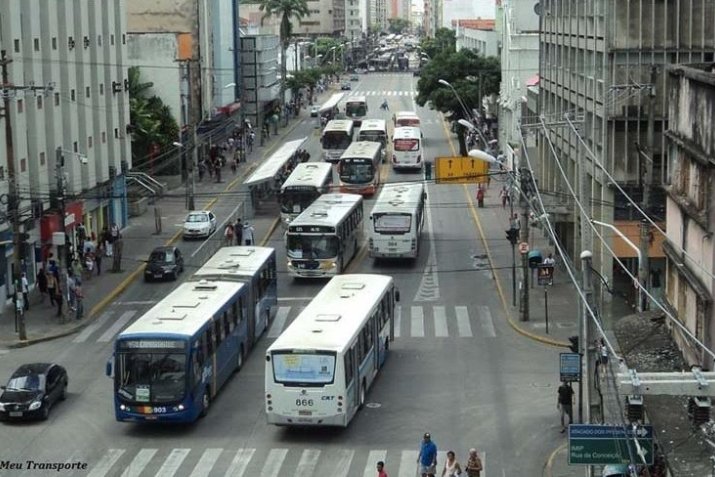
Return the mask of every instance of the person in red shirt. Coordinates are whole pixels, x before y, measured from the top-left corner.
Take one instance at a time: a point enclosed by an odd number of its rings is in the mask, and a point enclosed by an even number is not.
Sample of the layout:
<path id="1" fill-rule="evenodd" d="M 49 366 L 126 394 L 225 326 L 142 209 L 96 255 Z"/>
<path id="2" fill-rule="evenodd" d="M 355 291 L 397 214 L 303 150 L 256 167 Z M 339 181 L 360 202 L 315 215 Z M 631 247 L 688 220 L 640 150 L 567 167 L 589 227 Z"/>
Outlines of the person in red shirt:
<path id="1" fill-rule="evenodd" d="M 387 473 L 384 470 L 384 463 L 383 461 L 379 461 L 378 463 L 377 461 L 377 477 L 388 477 Z"/>

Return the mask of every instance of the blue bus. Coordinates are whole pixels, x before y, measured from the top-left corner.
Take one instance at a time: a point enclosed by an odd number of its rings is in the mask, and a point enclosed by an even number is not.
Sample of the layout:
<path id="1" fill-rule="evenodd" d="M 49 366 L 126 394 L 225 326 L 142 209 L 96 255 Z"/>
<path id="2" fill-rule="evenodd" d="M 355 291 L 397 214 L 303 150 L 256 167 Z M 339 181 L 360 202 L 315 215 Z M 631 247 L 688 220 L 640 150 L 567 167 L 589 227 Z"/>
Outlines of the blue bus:
<path id="1" fill-rule="evenodd" d="M 271 311 L 277 304 L 277 286 L 276 253 L 274 248 L 254 246 L 230 246 L 219 249 L 193 276 L 193 280 L 224 281 L 230 281 L 244 283 L 248 286 L 248 334 L 249 338 L 246 351 L 251 349 L 266 329 L 270 320 Z"/>
<path id="2" fill-rule="evenodd" d="M 113 357 L 107 365 L 107 374 L 114 378 L 114 394 L 115 414 L 117 421 L 150 422 L 161 421 L 189 422 L 207 413 L 212 400 L 233 373 L 242 367 L 249 341 L 247 313 L 248 299 L 248 288 L 244 283 L 199 281 L 182 284 L 116 337 Z"/>

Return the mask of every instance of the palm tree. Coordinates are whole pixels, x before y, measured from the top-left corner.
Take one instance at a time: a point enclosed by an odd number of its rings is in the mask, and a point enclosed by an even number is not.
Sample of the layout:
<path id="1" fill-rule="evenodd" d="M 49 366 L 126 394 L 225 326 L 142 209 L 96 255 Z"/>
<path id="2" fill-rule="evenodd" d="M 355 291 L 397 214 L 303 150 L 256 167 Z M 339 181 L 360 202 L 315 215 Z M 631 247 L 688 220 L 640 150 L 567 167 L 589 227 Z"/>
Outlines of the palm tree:
<path id="1" fill-rule="evenodd" d="M 292 26 L 291 19 L 295 18 L 299 20 L 310 14 L 306 0 L 261 0 L 260 11 L 264 12 L 262 23 L 267 17 L 276 16 L 280 16 L 281 20 L 279 33 L 281 46 L 281 104 L 283 101 L 287 75 L 286 58 L 286 53 L 292 33 Z"/>

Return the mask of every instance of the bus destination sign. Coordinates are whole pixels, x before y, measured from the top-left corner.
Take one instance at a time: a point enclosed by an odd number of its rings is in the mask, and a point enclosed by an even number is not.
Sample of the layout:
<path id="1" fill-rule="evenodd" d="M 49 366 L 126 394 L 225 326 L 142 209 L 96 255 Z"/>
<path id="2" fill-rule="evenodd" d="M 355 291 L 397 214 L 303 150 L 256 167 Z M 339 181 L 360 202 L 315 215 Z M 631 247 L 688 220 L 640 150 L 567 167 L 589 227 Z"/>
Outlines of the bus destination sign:
<path id="1" fill-rule="evenodd" d="M 316 225 L 310 226 L 294 226 L 290 225 L 289 228 L 289 232 L 294 233 L 335 233 L 335 227 L 331 226 L 320 226 Z"/>
<path id="2" fill-rule="evenodd" d="M 118 346 L 121 349 L 183 349 L 185 345 L 185 342 L 177 340 L 167 340 L 149 339 L 145 340 L 138 339 L 134 340 L 125 340 L 119 341 Z"/>

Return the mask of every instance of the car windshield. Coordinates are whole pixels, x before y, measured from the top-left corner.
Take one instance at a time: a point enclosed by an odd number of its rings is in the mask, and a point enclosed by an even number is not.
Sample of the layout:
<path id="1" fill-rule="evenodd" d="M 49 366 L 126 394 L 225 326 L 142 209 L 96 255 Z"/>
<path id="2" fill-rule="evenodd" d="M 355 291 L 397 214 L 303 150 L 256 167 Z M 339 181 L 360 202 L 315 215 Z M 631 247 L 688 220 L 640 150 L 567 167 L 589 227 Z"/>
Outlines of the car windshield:
<path id="1" fill-rule="evenodd" d="M 184 398 L 186 386 L 186 354 L 157 352 L 119 353 L 117 363 L 118 393 L 124 400 L 141 403 L 164 403 L 180 401 Z"/>
<path id="2" fill-rule="evenodd" d="M 335 258 L 338 253 L 338 244 L 337 237 L 330 235 L 288 235 L 287 240 L 287 254 L 289 258 L 296 259 L 328 259 Z"/>
<path id="3" fill-rule="evenodd" d="M 29 374 L 27 375 L 15 376 L 11 378 L 6 387 L 9 390 L 26 390 L 31 391 L 42 390 L 45 388 L 46 376 L 43 374 Z"/>
<path id="4" fill-rule="evenodd" d="M 162 251 L 155 251 L 151 253 L 149 260 L 150 262 L 167 263 L 171 263 L 174 261 L 174 257 L 173 253 L 166 251 L 160 250 Z"/>
<path id="5" fill-rule="evenodd" d="M 187 218 L 186 222 L 192 223 L 207 222 L 208 222 L 208 218 L 207 215 L 203 214 L 190 214 Z"/>

